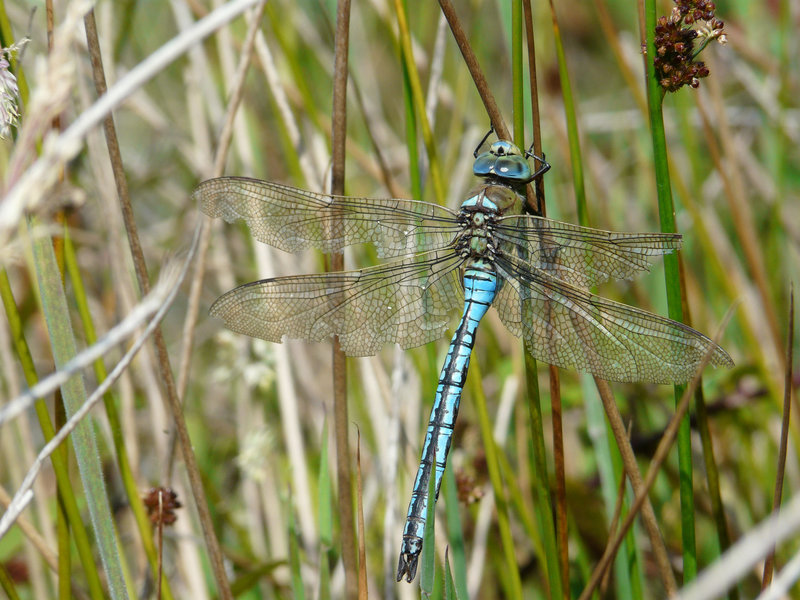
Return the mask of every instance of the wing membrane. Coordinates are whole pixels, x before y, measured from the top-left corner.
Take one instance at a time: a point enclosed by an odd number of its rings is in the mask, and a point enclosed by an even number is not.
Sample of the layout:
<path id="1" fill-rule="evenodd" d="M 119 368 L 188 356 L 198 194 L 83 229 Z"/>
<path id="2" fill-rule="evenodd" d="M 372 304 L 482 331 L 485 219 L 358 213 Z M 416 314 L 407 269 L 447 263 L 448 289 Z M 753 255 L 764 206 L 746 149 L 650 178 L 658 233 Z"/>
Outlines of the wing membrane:
<path id="1" fill-rule="evenodd" d="M 670 253 L 680 247 L 681 239 L 680 234 L 614 232 L 588 228 L 529 215 L 515 215 L 500 218 L 496 231 L 496 236 L 517 246 L 522 252 L 516 253 L 529 261 L 542 271 L 555 278 L 586 289 L 610 279 L 630 279 L 642 271 L 647 271 L 653 257 Z"/>
<path id="2" fill-rule="evenodd" d="M 256 239 L 285 251 L 293 252 L 312 247 L 327 252 L 337 251 L 348 245 L 368 242 L 374 244 L 381 259 L 446 248 L 460 228 L 454 212 L 438 205 L 411 200 L 395 199 L 373 199 L 337 196 L 311 192 L 276 183 L 241 177 L 223 177 L 202 182 L 192 195 L 200 202 L 203 212 L 212 217 L 222 217 L 228 222 L 245 221 Z"/>
<path id="3" fill-rule="evenodd" d="M 711 365 L 731 367 L 734 363 L 724 350 L 707 337 L 685 325 L 643 310 L 602 298 L 557 279 L 544 271 L 539 271 L 512 257 L 503 257 L 496 262 L 499 273 L 505 279 L 494 303 L 504 324 L 517 336 L 523 336 L 537 359 L 561 367 L 590 372 L 604 379 L 625 382 L 682 383 L 694 376 L 706 353 L 711 352 Z"/>
<path id="4" fill-rule="evenodd" d="M 443 336 L 450 322 L 451 313 L 463 306 L 464 296 L 458 269 L 462 259 L 451 252 L 427 253 L 413 258 L 414 262 L 398 261 L 362 270 L 275 278 L 242 285 L 221 296 L 211 307 L 211 314 L 221 318 L 228 328 L 236 332 L 278 343 L 284 336 L 312 341 L 321 341 L 337 333 L 343 351 L 349 356 L 365 356 L 375 354 L 384 344 L 396 342 L 404 348 L 419 346 Z"/>

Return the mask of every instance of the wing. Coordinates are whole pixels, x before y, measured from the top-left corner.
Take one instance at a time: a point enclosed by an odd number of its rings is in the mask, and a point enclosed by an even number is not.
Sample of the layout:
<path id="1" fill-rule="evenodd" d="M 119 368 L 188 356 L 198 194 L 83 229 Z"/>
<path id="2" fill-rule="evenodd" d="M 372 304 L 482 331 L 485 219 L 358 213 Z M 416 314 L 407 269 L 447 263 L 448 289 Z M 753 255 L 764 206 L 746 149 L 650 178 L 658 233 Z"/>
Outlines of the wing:
<path id="1" fill-rule="evenodd" d="M 517 246 L 516 256 L 524 257 L 539 269 L 553 277 L 586 289 L 610 279 L 631 279 L 640 272 L 648 270 L 652 257 L 670 253 L 679 248 L 682 237 L 678 234 L 648 233 L 620 233 L 588 228 L 529 215 L 514 215 L 499 218 L 495 236 Z"/>
<path id="2" fill-rule="evenodd" d="M 361 270 L 311 275 L 282 277 L 245 284 L 224 294 L 211 306 L 210 313 L 222 319 L 228 328 L 236 332 L 278 343 L 284 336 L 312 341 L 321 341 L 334 334 L 338 335 L 342 349 L 349 356 L 365 356 L 375 354 L 384 344 L 396 342 L 405 349 L 421 345 L 442 337 L 450 323 L 451 313 L 463 306 L 464 296 L 458 267 L 464 260 L 451 252 L 419 254 L 410 261 L 397 261 Z"/>
<path id="3" fill-rule="evenodd" d="M 285 251 L 293 252 L 312 247 L 327 252 L 337 251 L 348 245 L 368 242 L 374 244 L 381 258 L 404 256 L 420 252 L 446 248 L 460 228 L 456 213 L 439 205 L 411 200 L 395 199 L 373 199 L 337 196 L 311 192 L 276 183 L 240 177 L 224 177 L 205 181 L 197 187 L 192 196 L 199 201 L 203 212 L 212 217 L 222 217 L 228 222 L 245 221 L 256 239 Z"/>
<path id="4" fill-rule="evenodd" d="M 504 324 L 516 335 L 524 337 L 536 358 L 556 366 L 590 372 L 603 379 L 625 382 L 682 383 L 694 376 L 706 353 L 711 352 L 711 365 L 729 367 L 734 364 L 729 355 L 710 339 L 686 325 L 639 309 L 602 298 L 563 282 L 512 257 L 502 257 L 496 263 L 499 273 L 505 280 L 494 303 Z"/>

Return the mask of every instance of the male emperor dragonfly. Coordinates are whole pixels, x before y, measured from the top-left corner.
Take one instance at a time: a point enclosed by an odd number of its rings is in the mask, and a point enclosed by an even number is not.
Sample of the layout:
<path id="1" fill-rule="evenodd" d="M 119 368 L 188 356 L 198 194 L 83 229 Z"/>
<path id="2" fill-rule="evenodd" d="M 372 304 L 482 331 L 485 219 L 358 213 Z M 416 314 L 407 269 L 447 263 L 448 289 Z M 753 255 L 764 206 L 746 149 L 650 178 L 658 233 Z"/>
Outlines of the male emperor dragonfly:
<path id="1" fill-rule="evenodd" d="M 209 310 L 233 331 L 279 343 L 284 336 L 318 342 L 337 334 L 343 351 L 349 356 L 373 355 L 386 343 L 397 343 L 405 349 L 425 344 L 445 335 L 453 311 L 463 311 L 441 372 L 407 516 L 396 579 L 413 581 L 421 549 L 431 472 L 435 472 L 436 497 L 440 487 L 478 323 L 492 304 L 511 333 L 524 338 L 536 359 L 561 367 L 587 371 L 603 379 L 624 382 L 681 383 L 693 377 L 707 353 L 714 366 L 732 366 L 729 355 L 706 336 L 678 322 L 591 294 L 589 288 L 609 279 L 627 279 L 648 268 L 650 258 L 679 249 L 681 235 L 656 233 L 618 233 L 582 227 L 522 213 L 525 185 L 548 169 L 546 163 L 534 174 L 527 159 L 534 156 L 505 141 L 497 141 L 485 152 L 475 151 L 474 174 L 483 180 L 457 210 L 415 200 L 344 197 L 306 191 L 275 183 L 239 177 L 225 177 L 202 182 L 194 194 L 206 214 L 233 222 L 244 219 L 256 239 L 290 253 L 311 247 L 331 253 L 353 244 L 372 243 L 380 258 L 395 258 L 391 262 L 360 270 L 273 278 L 242 285 L 221 296 Z"/>

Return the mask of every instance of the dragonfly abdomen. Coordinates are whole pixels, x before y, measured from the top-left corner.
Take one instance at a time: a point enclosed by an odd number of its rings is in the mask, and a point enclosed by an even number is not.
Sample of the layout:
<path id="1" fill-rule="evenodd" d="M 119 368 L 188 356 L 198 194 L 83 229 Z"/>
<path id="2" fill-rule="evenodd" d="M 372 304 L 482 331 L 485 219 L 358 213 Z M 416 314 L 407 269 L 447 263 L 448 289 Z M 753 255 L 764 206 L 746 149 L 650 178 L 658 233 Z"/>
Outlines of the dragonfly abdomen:
<path id="1" fill-rule="evenodd" d="M 407 516 L 397 573 L 397 581 L 403 580 L 404 575 L 409 583 L 415 576 L 425 526 L 431 473 L 435 476 L 435 500 L 438 496 L 446 464 L 451 442 L 478 324 L 492 303 L 498 287 L 498 278 L 491 264 L 484 260 L 473 260 L 466 270 L 463 279 L 465 291 L 465 306 L 462 318 L 454 334 L 441 372 Z"/>

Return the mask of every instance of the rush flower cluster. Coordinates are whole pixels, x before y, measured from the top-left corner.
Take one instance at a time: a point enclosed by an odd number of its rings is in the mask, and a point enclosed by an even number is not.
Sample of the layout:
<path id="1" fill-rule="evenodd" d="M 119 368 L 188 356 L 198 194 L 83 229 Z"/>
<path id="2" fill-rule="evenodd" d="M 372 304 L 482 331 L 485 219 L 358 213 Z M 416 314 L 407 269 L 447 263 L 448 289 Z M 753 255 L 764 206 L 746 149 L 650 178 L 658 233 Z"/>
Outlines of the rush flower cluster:
<path id="1" fill-rule="evenodd" d="M 669 16 L 660 16 L 655 31 L 655 42 L 656 54 L 654 64 L 660 85 L 666 90 L 673 92 L 686 85 L 697 88 L 700 79 L 709 75 L 708 67 L 701 61 L 695 61 L 696 57 L 713 38 L 724 44 L 726 40 L 723 31 L 723 22 L 715 17 L 715 4 L 708 0 L 675 0 L 675 6 Z M 699 47 L 695 47 L 695 40 L 701 41 Z"/>

